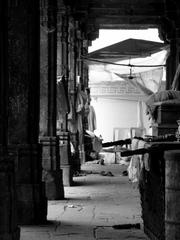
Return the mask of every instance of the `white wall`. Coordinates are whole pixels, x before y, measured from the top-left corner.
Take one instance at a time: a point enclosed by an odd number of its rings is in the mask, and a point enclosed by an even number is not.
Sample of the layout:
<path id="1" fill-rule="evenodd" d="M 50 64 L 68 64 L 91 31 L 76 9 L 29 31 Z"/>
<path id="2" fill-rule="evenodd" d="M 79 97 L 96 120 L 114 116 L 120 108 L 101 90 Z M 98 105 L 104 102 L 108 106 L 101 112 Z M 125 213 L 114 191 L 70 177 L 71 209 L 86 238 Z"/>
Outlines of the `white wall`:
<path id="1" fill-rule="evenodd" d="M 126 128 L 137 127 L 138 114 L 137 107 L 137 101 L 128 100 L 116 99 L 111 99 L 101 98 L 93 99 L 92 97 L 92 101 L 91 103 L 95 109 L 97 121 L 97 130 L 95 130 L 95 134 L 99 135 L 101 134 L 104 141 L 104 142 L 109 141 L 113 141 L 113 128 Z M 145 114 L 145 109 L 143 109 L 143 117 L 144 125 L 148 130 L 148 122 L 147 117 Z"/>

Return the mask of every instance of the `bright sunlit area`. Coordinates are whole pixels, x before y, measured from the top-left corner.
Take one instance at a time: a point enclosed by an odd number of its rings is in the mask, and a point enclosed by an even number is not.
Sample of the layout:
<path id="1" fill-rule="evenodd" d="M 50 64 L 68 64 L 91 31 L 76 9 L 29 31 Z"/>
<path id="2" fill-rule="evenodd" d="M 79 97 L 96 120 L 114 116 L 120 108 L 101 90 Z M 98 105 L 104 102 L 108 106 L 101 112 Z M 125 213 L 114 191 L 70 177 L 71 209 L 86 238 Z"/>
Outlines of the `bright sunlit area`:
<path id="1" fill-rule="evenodd" d="M 164 89 L 165 85 L 165 69 L 164 65 L 167 55 L 167 48 L 149 55 L 151 56 L 132 59 L 128 57 L 123 61 L 114 61 L 113 64 L 109 63 L 110 64 L 105 63 L 107 60 L 107 56 L 99 62 L 89 62 L 89 84 L 91 92 L 91 104 L 94 108 L 96 115 L 97 126 L 95 131 L 94 131 L 97 136 L 101 135 L 104 141 L 114 141 L 131 137 L 131 128 L 140 128 L 144 129 L 144 134 L 151 134 L 150 122 L 146 113 L 146 107 L 145 102 L 150 94 Z M 161 43 L 163 43 L 159 36 L 158 29 L 130 30 L 105 30 L 99 29 L 99 38 L 93 41 L 91 46 L 89 48 L 89 55 L 100 50 L 101 49 L 128 39 L 139 39 Z M 143 65 L 153 65 L 150 67 L 133 67 L 133 64 Z M 132 64 L 132 66 L 120 66 L 119 63 Z M 152 66 L 157 65 L 159 66 L 152 67 Z"/>

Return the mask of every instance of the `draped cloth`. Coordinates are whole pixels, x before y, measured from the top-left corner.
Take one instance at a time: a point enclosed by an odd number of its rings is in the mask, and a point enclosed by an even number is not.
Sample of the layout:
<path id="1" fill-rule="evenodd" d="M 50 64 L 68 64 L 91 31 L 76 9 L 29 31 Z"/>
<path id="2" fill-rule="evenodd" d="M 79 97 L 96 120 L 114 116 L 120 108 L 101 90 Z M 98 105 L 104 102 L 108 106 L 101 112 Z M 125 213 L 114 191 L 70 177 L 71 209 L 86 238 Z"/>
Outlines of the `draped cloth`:
<path id="1" fill-rule="evenodd" d="M 94 132 L 95 129 L 96 131 L 96 114 L 93 106 L 91 105 L 89 105 L 88 121 L 88 130 L 92 132 Z"/>
<path id="2" fill-rule="evenodd" d="M 151 91 L 151 93 L 154 93 L 159 91 L 161 87 L 161 85 L 163 74 L 163 67 L 159 67 L 159 68 L 143 72 L 137 73 L 135 75 L 135 79 L 138 84 L 139 82 L 139 87 L 142 86 L 147 89 Z M 142 90 L 141 87 L 140 90 Z"/>
<path id="3" fill-rule="evenodd" d="M 135 87 L 141 91 L 144 95 L 148 97 L 148 99 L 154 94 L 157 92 L 161 92 L 161 86 L 163 74 L 163 67 L 160 67 L 155 69 L 143 72 L 140 72 L 132 75 L 134 76 L 131 78 L 127 75 L 115 74 L 118 76 L 122 78 L 126 81 L 132 86 Z M 138 113 L 137 126 L 139 128 L 143 128 L 144 126 L 143 121 L 142 102 L 140 101 L 138 101 L 138 105 L 137 112 Z M 153 106 L 148 105 L 146 101 L 147 111 L 146 109 L 146 114 L 149 114 L 150 118 L 151 118 L 153 110 L 152 108 Z"/>
<path id="4" fill-rule="evenodd" d="M 138 64 L 140 65 L 146 65 L 146 63 L 150 66 L 155 64 L 155 63 L 160 66 L 150 67 L 137 67 L 137 63 L 136 67 L 132 67 L 130 70 L 131 74 L 125 73 L 118 71 L 114 70 L 113 72 L 122 79 L 123 79 L 133 86 L 138 88 L 141 92 L 147 96 L 149 96 L 154 93 L 158 92 L 163 89 L 162 88 L 162 82 L 164 69 L 164 65 L 169 54 L 169 50 L 167 49 L 166 51 L 162 51 L 153 55 L 152 56 L 149 60 L 143 60 L 145 64 Z"/>
<path id="5" fill-rule="evenodd" d="M 72 133 L 77 133 L 77 126 L 76 113 L 75 108 L 73 102 L 74 104 L 74 101 L 73 96 L 70 96 L 69 103 L 70 107 L 70 111 L 68 115 L 68 130 Z"/>
<path id="6" fill-rule="evenodd" d="M 134 87 L 138 88 L 141 92 L 147 96 L 159 91 L 161 87 L 161 85 L 163 74 L 163 68 L 161 67 L 159 68 L 143 72 L 141 72 L 133 74 L 132 78 L 127 74 L 123 74 L 115 73 L 117 76 L 123 79 L 128 82 L 128 83 Z"/>
<path id="7" fill-rule="evenodd" d="M 62 115 L 60 114 L 64 115 L 68 113 L 70 109 L 69 105 L 68 94 L 67 96 L 65 85 L 63 81 L 60 81 L 57 85 L 57 116 Z"/>
<path id="8" fill-rule="evenodd" d="M 76 99 L 74 99 L 74 96 L 70 96 L 70 103 L 69 101 L 70 107 L 70 111 L 68 115 L 68 128 L 70 132 L 75 133 L 78 131 L 78 132 L 82 134 L 83 132 L 83 128 L 82 119 L 85 107 L 85 105 L 87 101 L 87 95 L 85 92 L 81 91 L 79 87 L 78 87 Z"/>
<path id="9" fill-rule="evenodd" d="M 56 96 L 57 102 L 57 127 L 58 129 L 62 129 L 63 126 L 66 120 L 65 121 L 66 117 L 70 110 L 70 106 L 68 96 L 65 80 L 62 79 L 61 81 L 57 83 L 57 98 Z"/>
<path id="10" fill-rule="evenodd" d="M 150 171 L 149 155 L 147 152 L 146 154 L 134 155 L 131 158 L 130 163 L 127 169 L 128 173 L 129 180 L 134 183 L 134 182 L 138 182 L 140 178 L 142 169 L 145 168 L 146 171 Z M 131 149 L 134 150 L 143 148 L 147 148 L 149 145 L 145 141 L 134 138 L 132 140 Z"/>
<path id="11" fill-rule="evenodd" d="M 77 93 L 76 104 L 77 122 L 77 128 L 80 133 L 84 132 L 83 131 L 83 129 L 82 118 L 85 110 L 85 106 L 87 101 L 87 94 L 79 89 L 78 89 Z"/>

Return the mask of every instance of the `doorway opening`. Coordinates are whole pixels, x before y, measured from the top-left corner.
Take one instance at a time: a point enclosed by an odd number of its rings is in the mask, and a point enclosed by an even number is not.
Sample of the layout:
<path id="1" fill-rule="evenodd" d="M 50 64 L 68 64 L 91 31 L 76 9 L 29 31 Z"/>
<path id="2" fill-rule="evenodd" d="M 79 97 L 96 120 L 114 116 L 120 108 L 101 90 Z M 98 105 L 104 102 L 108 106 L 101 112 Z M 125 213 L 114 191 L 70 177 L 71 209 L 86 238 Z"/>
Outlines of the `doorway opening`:
<path id="1" fill-rule="evenodd" d="M 127 46 L 127 50 L 124 50 L 123 55 L 127 53 L 126 60 L 120 60 L 121 56 L 117 54 L 121 43 L 124 43 L 129 40 L 144 40 L 151 43 L 164 43 L 159 37 L 159 33 L 157 28 L 152 29 L 136 30 L 115 30 L 99 29 L 99 38 L 92 42 L 92 46 L 89 47 L 89 57 L 91 60 L 90 62 L 88 58 L 89 70 L 89 85 L 91 92 L 91 103 L 95 109 L 97 121 L 97 128 L 94 134 L 101 135 L 105 142 L 109 141 L 118 140 L 117 134 L 114 133 L 115 130 L 123 131 L 123 129 L 129 129 L 124 137 L 130 137 L 131 129 L 132 128 L 140 127 L 145 129 L 144 133 L 150 135 L 151 131 L 150 127 L 151 123 L 146 114 L 146 107 L 145 102 L 149 95 L 158 91 L 165 90 L 166 80 L 166 70 L 165 63 L 168 53 L 168 46 L 160 47 L 156 49 L 158 50 L 153 52 L 154 46 L 151 50 L 153 53 L 148 55 L 145 48 L 142 56 L 136 57 L 130 55 L 128 51 L 129 44 Z M 113 45 L 116 49 L 112 54 Z M 137 43 L 132 42 L 136 48 L 137 47 Z M 127 66 L 121 66 L 121 64 L 125 64 Z M 113 54 L 117 57 L 112 58 Z M 109 58 L 107 54 L 111 54 Z M 142 41 L 140 44 L 144 44 Z"/>

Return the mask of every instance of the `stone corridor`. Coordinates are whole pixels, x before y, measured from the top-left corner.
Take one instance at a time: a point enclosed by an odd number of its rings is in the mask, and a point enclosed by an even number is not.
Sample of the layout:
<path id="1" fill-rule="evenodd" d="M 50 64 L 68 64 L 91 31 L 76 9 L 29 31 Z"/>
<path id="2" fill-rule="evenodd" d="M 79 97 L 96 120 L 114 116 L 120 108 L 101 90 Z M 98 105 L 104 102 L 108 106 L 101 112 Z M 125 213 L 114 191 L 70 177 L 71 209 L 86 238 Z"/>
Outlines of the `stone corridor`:
<path id="1" fill-rule="evenodd" d="M 123 176 L 122 173 L 127 167 L 118 164 L 102 165 L 90 163 L 87 163 L 82 166 L 83 174 L 74 178 L 75 183 L 73 187 L 65 187 L 65 200 L 57 201 L 49 201 L 48 206 L 48 224 L 37 226 L 25 226 L 21 227 L 21 236 L 20 240 L 96 240 L 106 239 L 117 240 L 125 239 L 132 240 L 140 239 L 143 240 L 148 239 L 143 232 L 139 194 L 137 187 L 128 182 L 128 176 Z"/>

